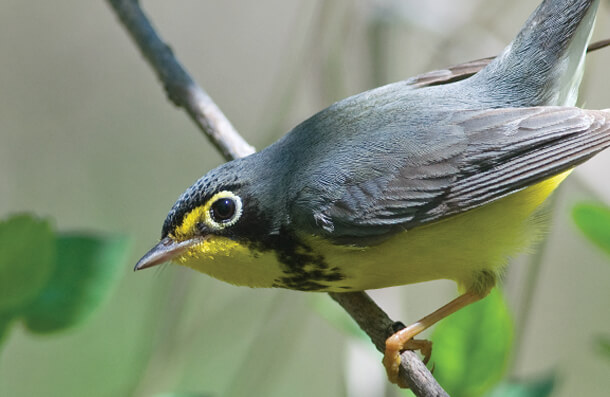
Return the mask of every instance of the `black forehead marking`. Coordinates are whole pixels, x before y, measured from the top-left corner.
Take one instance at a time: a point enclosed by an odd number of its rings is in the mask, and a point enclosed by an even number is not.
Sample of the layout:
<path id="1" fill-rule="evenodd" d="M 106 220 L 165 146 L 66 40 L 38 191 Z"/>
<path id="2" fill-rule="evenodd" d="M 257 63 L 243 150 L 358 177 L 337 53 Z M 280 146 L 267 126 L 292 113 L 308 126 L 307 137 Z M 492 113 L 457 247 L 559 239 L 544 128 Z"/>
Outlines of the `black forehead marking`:
<path id="1" fill-rule="evenodd" d="M 214 194 L 224 190 L 234 192 L 238 195 L 238 191 L 244 184 L 239 182 L 237 173 L 231 171 L 231 167 L 227 167 L 222 171 L 214 170 L 201 178 L 186 190 L 178 199 L 173 206 L 166 218 L 163 225 L 161 238 L 165 237 L 183 222 L 184 217 L 195 208 L 205 204 Z"/>

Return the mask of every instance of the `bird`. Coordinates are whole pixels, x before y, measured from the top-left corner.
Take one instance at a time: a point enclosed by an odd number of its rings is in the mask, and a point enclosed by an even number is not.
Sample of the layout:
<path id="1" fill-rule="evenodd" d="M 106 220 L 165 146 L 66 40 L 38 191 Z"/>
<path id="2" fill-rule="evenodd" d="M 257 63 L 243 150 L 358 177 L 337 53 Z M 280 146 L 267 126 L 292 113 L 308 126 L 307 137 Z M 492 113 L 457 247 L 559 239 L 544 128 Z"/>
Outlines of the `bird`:
<path id="1" fill-rule="evenodd" d="M 163 223 L 160 241 L 136 263 L 136 271 L 171 261 L 235 285 L 337 293 L 369 290 L 441 279 L 456 281 L 460 295 L 436 311 L 388 337 L 383 361 L 390 381 L 397 384 L 401 350 L 423 348 L 413 337 L 454 312 L 485 297 L 500 279 L 510 257 L 528 248 L 545 230 L 540 218 L 544 202 L 575 167 L 610 146 L 610 110 L 590 110 L 574 107 L 583 73 L 586 48 L 591 36 L 599 0 L 543 0 L 505 50 L 475 74 L 447 82 L 423 84 L 417 78 L 389 84 L 343 99 L 302 122 L 273 144 L 252 155 L 225 163 L 203 175 L 178 198 Z"/>

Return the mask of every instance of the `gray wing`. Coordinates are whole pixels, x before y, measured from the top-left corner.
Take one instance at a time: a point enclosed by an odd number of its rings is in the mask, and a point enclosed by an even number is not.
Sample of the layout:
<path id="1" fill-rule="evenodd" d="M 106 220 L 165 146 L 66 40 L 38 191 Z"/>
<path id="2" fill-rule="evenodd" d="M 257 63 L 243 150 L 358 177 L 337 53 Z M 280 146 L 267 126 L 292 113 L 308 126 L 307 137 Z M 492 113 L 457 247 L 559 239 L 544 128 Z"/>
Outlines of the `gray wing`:
<path id="1" fill-rule="evenodd" d="M 610 145 L 610 111 L 593 111 L 564 107 L 535 107 L 456 112 L 447 117 L 446 130 L 462 130 L 462 139 L 446 147 L 439 145 L 439 150 L 428 150 L 424 156 L 410 155 L 401 165 L 387 171 L 385 175 L 343 186 L 341 197 L 316 209 L 313 215 L 317 227 L 338 241 L 355 242 L 354 238 L 371 238 L 386 235 L 400 229 L 409 229 L 470 210 L 508 195 L 578 165 Z"/>
<path id="2" fill-rule="evenodd" d="M 421 88 L 430 86 L 446 84 L 465 79 L 475 74 L 489 64 L 495 57 L 493 56 L 475 60 L 452 66 L 446 68 L 425 73 L 410 78 L 405 82 L 413 88 Z M 587 52 L 592 52 L 610 46 L 610 38 L 592 43 L 587 47 Z"/>
<path id="3" fill-rule="evenodd" d="M 422 88 L 428 86 L 446 84 L 465 79 L 475 74 L 489 64 L 495 57 L 491 57 L 483 58 L 448 67 L 447 68 L 428 72 L 412 77 L 406 80 L 406 83 L 413 88 Z"/>

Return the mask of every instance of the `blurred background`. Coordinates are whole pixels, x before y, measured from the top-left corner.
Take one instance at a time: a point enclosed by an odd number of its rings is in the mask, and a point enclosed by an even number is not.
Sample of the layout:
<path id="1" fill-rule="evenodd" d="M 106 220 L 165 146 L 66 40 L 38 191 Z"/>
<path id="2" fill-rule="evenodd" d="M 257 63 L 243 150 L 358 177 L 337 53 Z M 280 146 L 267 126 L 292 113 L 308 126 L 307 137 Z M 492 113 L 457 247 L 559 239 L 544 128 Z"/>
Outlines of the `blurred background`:
<path id="1" fill-rule="evenodd" d="M 117 287 L 90 322 L 66 332 L 36 337 L 16 323 L 0 349 L 0 396 L 152 396 L 174 393 L 211 396 L 392 396 L 400 394 L 385 381 L 380 356 L 371 345 L 347 336 L 313 310 L 312 300 L 330 300 L 327 296 L 279 290 L 258 290 L 234 287 L 177 266 L 132 273 L 133 263 L 157 241 L 165 215 L 182 190 L 223 160 L 186 116 L 167 101 L 159 84 L 105 2 L 30 2 L 3 0 L 0 9 L 0 219 L 23 210 L 53 219 L 55 229 L 126 234 L 132 241 L 130 256 Z M 501 52 L 539 2 L 490 0 L 342 0 L 176 1 L 148 0 L 142 5 L 176 55 L 250 143 L 260 150 L 315 112 L 348 95 L 435 69 Z M 578 169 L 558 190 L 553 209 L 553 228 L 538 255 L 518 257 L 506 275 L 505 291 L 515 323 L 514 347 L 508 377 L 534 377 L 553 372 L 558 376 L 554 396 L 603 396 L 610 388 L 610 360 L 595 353 L 595 337 L 610 334 L 610 259 L 584 238 L 571 221 L 570 208 L 583 199 L 610 203 L 609 150 Z M 439 281 L 371 293 L 393 318 L 409 324 L 456 295 L 454 283 Z M 579 100 L 588 108 L 610 108 L 610 49 L 590 54 Z M 610 2 L 602 2 L 593 39 L 610 38 Z"/>

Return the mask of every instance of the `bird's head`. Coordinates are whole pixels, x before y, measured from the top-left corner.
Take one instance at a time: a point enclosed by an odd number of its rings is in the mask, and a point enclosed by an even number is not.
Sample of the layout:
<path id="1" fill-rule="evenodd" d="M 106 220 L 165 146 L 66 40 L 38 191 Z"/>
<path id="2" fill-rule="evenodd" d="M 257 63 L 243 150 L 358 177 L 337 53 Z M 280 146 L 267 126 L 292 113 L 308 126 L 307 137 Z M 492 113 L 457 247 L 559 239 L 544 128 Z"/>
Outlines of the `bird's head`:
<path id="1" fill-rule="evenodd" d="M 259 176 L 246 161 L 238 160 L 221 165 L 198 180 L 182 194 L 173 206 L 165 220 L 162 230 L 161 241 L 140 259 L 134 270 L 139 270 L 170 261 L 185 265 L 206 273 L 211 273 L 206 267 L 216 259 L 224 257 L 237 257 L 241 254 L 251 256 L 256 244 L 261 241 L 261 237 L 270 234 L 271 224 L 261 207 L 261 184 L 254 179 Z"/>

